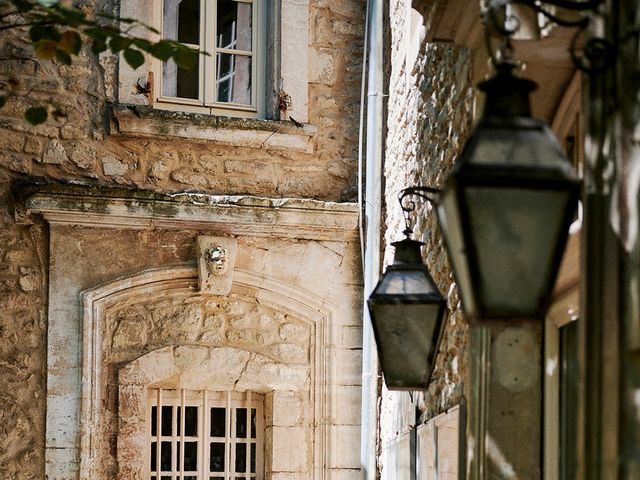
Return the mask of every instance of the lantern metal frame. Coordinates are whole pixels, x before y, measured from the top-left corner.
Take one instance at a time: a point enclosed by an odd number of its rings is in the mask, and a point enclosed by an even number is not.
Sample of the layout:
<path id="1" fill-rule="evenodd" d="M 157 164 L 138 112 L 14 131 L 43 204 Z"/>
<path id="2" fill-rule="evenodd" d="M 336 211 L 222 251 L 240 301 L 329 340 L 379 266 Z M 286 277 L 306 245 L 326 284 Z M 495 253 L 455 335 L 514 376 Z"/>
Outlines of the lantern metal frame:
<path id="1" fill-rule="evenodd" d="M 403 204 L 404 197 L 413 193 L 402 190 L 398 199 L 405 215 L 406 227 L 404 231 L 405 239 L 391 244 L 396 248 L 393 264 L 389 265 L 367 301 L 375 339 L 386 385 L 389 390 L 426 390 L 428 386 L 435 367 L 436 360 L 444 330 L 447 301 L 438 288 L 422 259 L 420 249 L 424 243 L 411 239 L 412 225 L 410 214 L 416 207 L 414 202 L 410 201 L 408 205 Z M 423 320 L 430 323 L 432 327 L 431 337 L 427 349 L 427 357 L 422 365 L 426 368 L 420 372 L 415 372 L 414 381 L 392 377 L 385 369 L 388 364 L 388 355 L 398 355 L 398 352 L 389 352 L 384 348 L 385 343 L 380 324 L 386 320 L 376 316 L 376 307 L 385 305 L 423 305 L 435 308 L 435 317 Z M 399 293 L 389 294 L 381 292 L 389 280 L 389 275 L 394 273 L 403 271 L 423 274 L 427 284 L 431 290 L 424 293 Z"/>

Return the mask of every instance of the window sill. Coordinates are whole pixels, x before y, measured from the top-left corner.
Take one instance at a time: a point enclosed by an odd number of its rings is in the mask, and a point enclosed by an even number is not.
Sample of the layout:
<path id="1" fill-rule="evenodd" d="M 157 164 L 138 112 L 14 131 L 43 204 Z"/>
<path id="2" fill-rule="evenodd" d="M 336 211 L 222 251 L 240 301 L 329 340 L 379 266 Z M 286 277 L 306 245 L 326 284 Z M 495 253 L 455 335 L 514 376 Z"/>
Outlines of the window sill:
<path id="1" fill-rule="evenodd" d="M 167 137 L 211 142 L 223 145 L 284 150 L 307 153 L 313 153 L 313 146 L 310 140 L 317 131 L 315 126 L 308 124 L 297 125 L 290 121 L 260 120 L 161 110 L 143 106 L 118 104 L 111 107 L 115 128 L 111 131 L 117 135 L 148 138 Z"/>

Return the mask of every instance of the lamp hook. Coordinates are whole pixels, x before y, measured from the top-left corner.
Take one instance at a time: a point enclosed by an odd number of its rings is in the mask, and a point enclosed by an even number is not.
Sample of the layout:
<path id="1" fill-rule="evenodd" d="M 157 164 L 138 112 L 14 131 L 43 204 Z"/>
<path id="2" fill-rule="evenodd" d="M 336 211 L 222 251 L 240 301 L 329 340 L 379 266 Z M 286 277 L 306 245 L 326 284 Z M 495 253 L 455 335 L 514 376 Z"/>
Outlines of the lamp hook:
<path id="1" fill-rule="evenodd" d="M 437 197 L 440 193 L 440 190 L 431 187 L 423 186 L 413 186 L 401 190 L 398 195 L 398 200 L 402 209 L 406 227 L 403 233 L 409 238 L 413 232 L 414 223 L 413 223 L 411 214 L 416 208 L 416 204 L 414 200 L 405 198 L 411 196 L 415 196 L 423 199 L 435 205 L 437 204 Z"/>

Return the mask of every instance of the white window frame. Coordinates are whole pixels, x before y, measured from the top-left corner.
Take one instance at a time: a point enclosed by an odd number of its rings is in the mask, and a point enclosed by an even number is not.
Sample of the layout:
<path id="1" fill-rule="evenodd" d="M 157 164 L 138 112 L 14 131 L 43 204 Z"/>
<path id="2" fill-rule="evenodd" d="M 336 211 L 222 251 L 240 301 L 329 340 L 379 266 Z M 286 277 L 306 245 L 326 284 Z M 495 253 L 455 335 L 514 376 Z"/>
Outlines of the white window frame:
<path id="1" fill-rule="evenodd" d="M 242 478 L 246 480 L 264 480 L 264 396 L 250 391 L 245 392 L 174 389 L 149 388 L 147 398 L 147 436 L 145 458 L 145 479 L 150 480 L 152 476 L 158 480 L 167 475 L 175 480 L 187 476 L 194 476 L 199 480 L 208 480 L 214 477 L 221 477 L 227 480 Z M 178 469 L 175 468 L 175 460 L 172 456 L 172 472 L 152 473 L 151 468 L 151 441 L 157 441 L 156 452 L 156 469 L 160 468 L 161 454 L 160 442 L 165 441 L 178 442 L 182 445 L 178 462 Z M 246 408 L 247 436 L 242 442 L 248 445 L 246 449 L 246 472 L 235 473 L 236 437 L 236 413 L 238 408 Z M 172 424 L 176 426 L 176 407 L 181 407 L 182 417 L 180 433 L 173 429 L 170 436 L 161 435 L 161 408 L 156 409 L 156 436 L 152 436 L 151 427 L 152 408 L 157 405 L 173 407 Z M 210 456 L 209 443 L 215 440 L 218 444 L 224 441 L 225 447 L 225 472 L 208 472 Z M 210 421 L 210 408 L 225 407 L 225 437 L 211 437 L 209 429 Z M 184 461 L 184 440 L 198 441 L 198 471 L 182 472 Z M 198 435 L 194 437 L 185 437 L 185 409 L 189 406 L 199 407 L 198 418 Z M 250 464 L 251 444 L 256 444 L 256 472 L 250 473 Z M 256 438 L 251 438 L 251 409 L 256 409 Z"/>
<path id="2" fill-rule="evenodd" d="M 153 59 L 154 90 L 153 95 L 154 107 L 168 110 L 252 118 L 261 118 L 265 114 L 266 28 L 266 11 L 265 0 L 232 0 L 241 3 L 252 4 L 252 51 L 242 51 L 216 47 L 217 29 L 217 0 L 200 0 L 200 45 L 186 45 L 193 48 L 204 49 L 209 55 L 199 55 L 198 63 L 199 75 L 199 99 L 190 99 L 163 95 L 163 62 Z M 227 102 L 217 102 L 216 60 L 218 53 L 241 54 L 251 56 L 251 105 Z M 163 0 L 154 0 L 154 25 L 160 32 L 160 38 L 164 38 Z"/>

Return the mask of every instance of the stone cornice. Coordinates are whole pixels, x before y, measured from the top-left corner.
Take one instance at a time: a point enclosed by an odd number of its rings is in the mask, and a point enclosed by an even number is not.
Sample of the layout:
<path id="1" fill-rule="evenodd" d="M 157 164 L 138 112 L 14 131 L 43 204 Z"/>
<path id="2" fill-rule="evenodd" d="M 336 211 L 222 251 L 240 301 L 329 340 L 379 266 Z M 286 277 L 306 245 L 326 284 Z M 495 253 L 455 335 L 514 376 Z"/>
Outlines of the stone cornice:
<path id="1" fill-rule="evenodd" d="M 15 214 L 17 222 L 28 223 L 31 215 L 41 215 L 48 223 L 117 228 L 169 228 L 214 230 L 221 234 L 262 236 L 319 240 L 356 240 L 358 235 L 358 204 L 328 202 L 306 199 L 280 199 L 246 196 L 224 196 L 193 193 L 163 194 L 145 190 L 115 189 L 91 186 L 48 184 L 15 187 Z"/>

